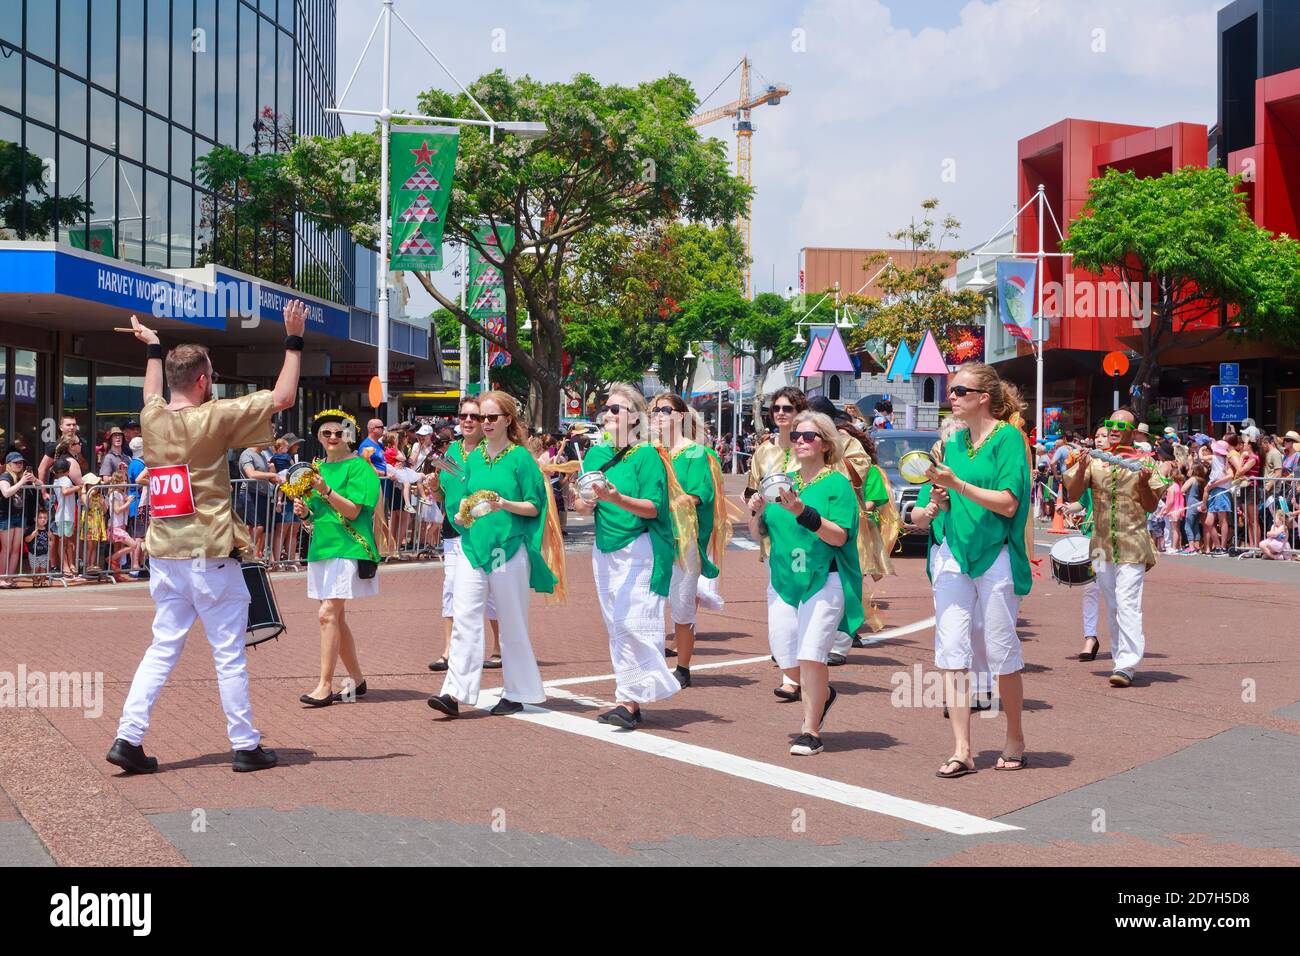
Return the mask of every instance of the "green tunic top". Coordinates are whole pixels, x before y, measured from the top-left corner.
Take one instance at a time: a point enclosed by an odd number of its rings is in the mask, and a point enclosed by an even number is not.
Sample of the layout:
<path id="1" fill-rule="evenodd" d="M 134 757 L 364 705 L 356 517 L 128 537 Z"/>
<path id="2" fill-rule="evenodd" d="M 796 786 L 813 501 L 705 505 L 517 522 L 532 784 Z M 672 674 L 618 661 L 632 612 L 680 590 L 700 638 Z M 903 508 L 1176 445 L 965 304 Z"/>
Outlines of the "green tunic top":
<path id="1" fill-rule="evenodd" d="M 876 506 L 868 515 L 871 521 L 878 526 L 880 519 L 880 509 L 890 500 L 885 488 L 881 471 L 877 465 L 873 464 L 868 471 L 867 475 L 863 482 L 862 495 L 864 502 L 875 502 Z"/>
<path id="2" fill-rule="evenodd" d="M 443 492 L 444 511 L 450 524 L 457 533 L 463 534 L 464 530 L 454 520 L 461 502 L 467 493 L 466 489 L 465 474 L 467 458 L 463 439 L 457 439 L 448 446 L 445 456 L 461 468 L 461 477 L 455 477 L 447 471 L 439 471 L 439 484 Z"/>
<path id="3" fill-rule="evenodd" d="M 654 559 L 650 591 L 661 596 L 668 596 L 675 551 L 675 537 L 668 502 L 666 472 L 662 459 L 654 448 L 647 444 L 640 444 L 633 447 L 620 461 L 604 472 L 610 483 L 626 497 L 647 499 L 656 505 L 657 515 L 652 519 L 643 519 L 620 507 L 601 501 L 597 502 L 595 514 L 595 545 L 601 552 L 609 553 L 628 546 L 643 533 L 650 533 Z M 597 470 L 616 456 L 616 450 L 610 444 L 593 447 L 583 460 L 587 471 Z"/>
<path id="4" fill-rule="evenodd" d="M 839 574 L 845 597 L 845 607 L 839 630 L 853 635 L 863 623 L 862 576 L 857 550 L 858 500 L 852 485 L 847 476 L 828 470 L 801 489 L 797 471 L 792 471 L 796 491 L 805 505 L 812 507 L 824 518 L 847 531 L 845 544 L 835 549 L 824 542 L 819 535 L 797 524 L 794 515 L 778 502 L 765 505 L 763 514 L 771 542 L 770 566 L 772 588 L 785 603 L 795 608 L 808 600 L 824 587 L 833 561 Z"/>
<path id="5" fill-rule="evenodd" d="M 672 456 L 673 470 L 684 492 L 699 498 L 700 503 L 696 508 L 698 528 L 698 544 L 701 562 L 701 574 L 707 578 L 717 578 L 720 569 L 710 561 L 707 552 L 709 541 L 713 531 L 715 491 L 712 479 L 712 472 L 705 446 L 692 442 L 684 447 Z"/>
<path id="6" fill-rule="evenodd" d="M 964 574 L 978 578 L 993 564 L 1004 545 L 1009 548 L 1015 594 L 1029 594 L 1032 580 L 1029 558 L 1025 549 L 1025 529 L 1030 507 L 1030 476 L 1022 433 L 1012 425 L 1001 421 L 978 449 L 971 449 L 969 428 L 959 431 L 945 444 L 944 461 L 959 479 L 979 488 L 1012 491 L 1019 504 L 1014 516 L 1006 518 L 976 504 L 954 490 L 949 492 L 949 509 L 943 521 L 931 524 L 932 539 L 936 545 L 946 541 Z M 925 508 L 930 502 L 931 486 L 926 484 L 918 497 L 917 507 Z M 926 574 L 930 574 L 928 554 Z"/>
<path id="7" fill-rule="evenodd" d="M 464 491 L 457 499 L 457 509 L 464 497 L 479 491 L 490 490 L 507 500 L 532 503 L 539 511 L 536 517 L 524 517 L 501 509 L 475 519 L 469 527 L 461 529 L 461 549 L 473 568 L 490 571 L 512 558 L 521 546 L 525 548 L 530 564 L 529 586 L 537 592 L 552 593 L 557 580 L 543 559 L 541 551 L 547 508 L 551 505 L 549 487 L 535 460 L 525 447 L 511 444 L 494 459 L 489 459 L 485 440 L 466 457 Z"/>
<path id="8" fill-rule="evenodd" d="M 373 535 L 373 515 L 380 493 L 379 479 L 369 461 L 354 456 L 335 462 L 321 461 L 320 473 L 327 486 L 343 497 L 362 506 L 358 517 L 347 522 L 364 541 L 364 545 L 345 529 L 342 516 L 318 494 L 312 494 L 304 499 L 312 515 L 313 527 L 307 558 L 309 562 L 340 558 L 359 560 L 378 560 Z"/>

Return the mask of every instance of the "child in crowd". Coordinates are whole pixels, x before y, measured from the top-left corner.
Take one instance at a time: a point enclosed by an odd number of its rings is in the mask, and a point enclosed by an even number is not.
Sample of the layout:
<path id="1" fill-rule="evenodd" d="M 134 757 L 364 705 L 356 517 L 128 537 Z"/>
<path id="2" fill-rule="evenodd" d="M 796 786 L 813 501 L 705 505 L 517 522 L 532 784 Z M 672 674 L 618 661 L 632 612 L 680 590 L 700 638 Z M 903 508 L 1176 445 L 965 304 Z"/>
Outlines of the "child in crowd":
<path id="1" fill-rule="evenodd" d="M 53 533 L 63 577 L 77 577 L 76 553 L 77 513 L 77 490 L 69 474 L 71 467 L 70 459 L 64 456 L 57 459 L 51 469 L 53 479 Z"/>
<path id="2" fill-rule="evenodd" d="M 131 536 L 128 529 L 128 523 L 131 506 L 131 494 L 128 482 L 128 465 L 124 462 L 118 466 L 111 479 L 112 486 L 108 501 L 108 535 L 111 546 L 117 548 L 111 552 L 108 563 L 109 569 L 117 580 L 128 580 L 128 575 L 119 572 L 119 561 L 124 557 L 129 557 L 131 571 L 138 571 L 140 564 L 140 542 Z"/>
<path id="3" fill-rule="evenodd" d="M 38 510 L 36 514 L 36 523 L 32 531 L 25 536 L 24 541 L 31 572 L 35 575 L 46 575 L 49 570 L 49 558 L 50 536 L 48 524 L 49 513 L 43 510 Z M 37 580 L 44 582 L 44 577 Z"/>
<path id="4" fill-rule="evenodd" d="M 1288 513 L 1279 508 L 1274 514 L 1274 522 L 1271 528 L 1261 540 L 1259 546 L 1262 557 L 1272 560 L 1300 560 L 1300 554 L 1294 554 L 1288 555 L 1289 538 L 1291 526 L 1296 515 Z"/>

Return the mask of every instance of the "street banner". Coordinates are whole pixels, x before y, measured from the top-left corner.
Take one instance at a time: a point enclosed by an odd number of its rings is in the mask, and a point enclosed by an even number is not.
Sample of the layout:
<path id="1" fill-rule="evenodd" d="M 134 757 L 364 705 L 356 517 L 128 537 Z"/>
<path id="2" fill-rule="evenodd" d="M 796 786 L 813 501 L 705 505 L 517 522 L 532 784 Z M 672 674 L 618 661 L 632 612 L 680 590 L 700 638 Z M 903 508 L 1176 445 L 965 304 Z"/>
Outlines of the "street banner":
<path id="1" fill-rule="evenodd" d="M 442 239 L 451 192 L 458 146 L 458 133 L 455 127 L 419 126 L 394 126 L 390 138 L 389 183 L 391 214 L 390 270 L 436 271 L 442 269 Z"/>
<path id="2" fill-rule="evenodd" d="M 471 316 L 480 321 L 488 331 L 504 339 L 506 332 L 506 307 L 504 282 L 501 270 L 489 260 L 499 260 L 513 248 L 515 237 L 514 226 L 484 224 L 475 228 L 475 238 L 487 251 L 486 257 L 472 244 L 470 248 L 467 294 L 467 310 Z M 498 368 L 508 366 L 511 360 L 508 352 L 489 343 L 488 350 L 488 366 Z"/>
<path id="3" fill-rule="evenodd" d="M 732 377 L 733 351 L 729 345 L 717 343 L 709 343 L 712 348 L 712 378 L 719 382 L 728 380 Z"/>
<path id="4" fill-rule="evenodd" d="M 1034 339 L 1033 330 L 1036 260 L 1011 259 L 998 261 L 996 276 L 1000 318 L 1010 335 L 1032 343 Z"/>

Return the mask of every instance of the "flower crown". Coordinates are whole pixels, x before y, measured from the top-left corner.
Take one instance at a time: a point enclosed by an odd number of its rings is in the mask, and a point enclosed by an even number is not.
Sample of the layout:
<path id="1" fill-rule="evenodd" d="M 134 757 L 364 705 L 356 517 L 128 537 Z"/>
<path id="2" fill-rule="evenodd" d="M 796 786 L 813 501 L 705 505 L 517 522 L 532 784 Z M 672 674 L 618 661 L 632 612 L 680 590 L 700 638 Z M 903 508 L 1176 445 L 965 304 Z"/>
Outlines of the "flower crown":
<path id="1" fill-rule="evenodd" d="M 313 425 L 320 423 L 322 419 L 329 418 L 340 418 L 351 423 L 354 429 L 358 427 L 356 418 L 352 414 L 340 409 L 335 408 L 333 409 L 325 409 L 315 415 L 313 419 Z"/>

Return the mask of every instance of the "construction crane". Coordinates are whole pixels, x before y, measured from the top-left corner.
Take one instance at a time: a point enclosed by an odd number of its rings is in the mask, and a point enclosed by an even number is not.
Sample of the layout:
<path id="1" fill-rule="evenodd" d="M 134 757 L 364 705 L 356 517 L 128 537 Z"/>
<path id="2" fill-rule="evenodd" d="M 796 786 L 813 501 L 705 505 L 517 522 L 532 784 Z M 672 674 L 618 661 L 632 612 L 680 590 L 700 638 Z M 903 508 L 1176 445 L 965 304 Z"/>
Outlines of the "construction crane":
<path id="1" fill-rule="evenodd" d="M 784 96 L 790 94 L 790 88 L 783 84 L 767 86 L 759 95 L 751 97 L 749 58 L 745 56 L 722 82 L 740 69 L 740 94 L 738 99 L 723 106 L 698 113 L 687 122 L 692 127 L 702 126 L 728 116 L 734 117 L 733 127 L 737 136 L 736 159 L 736 174 L 747 186 L 752 184 L 751 162 L 752 148 L 751 139 L 755 128 L 750 118 L 752 108 L 765 104 L 778 105 Z M 750 213 L 748 203 L 737 217 L 736 226 L 743 241 L 746 260 L 743 281 L 744 296 L 752 299 L 751 269 L 752 253 Z"/>

